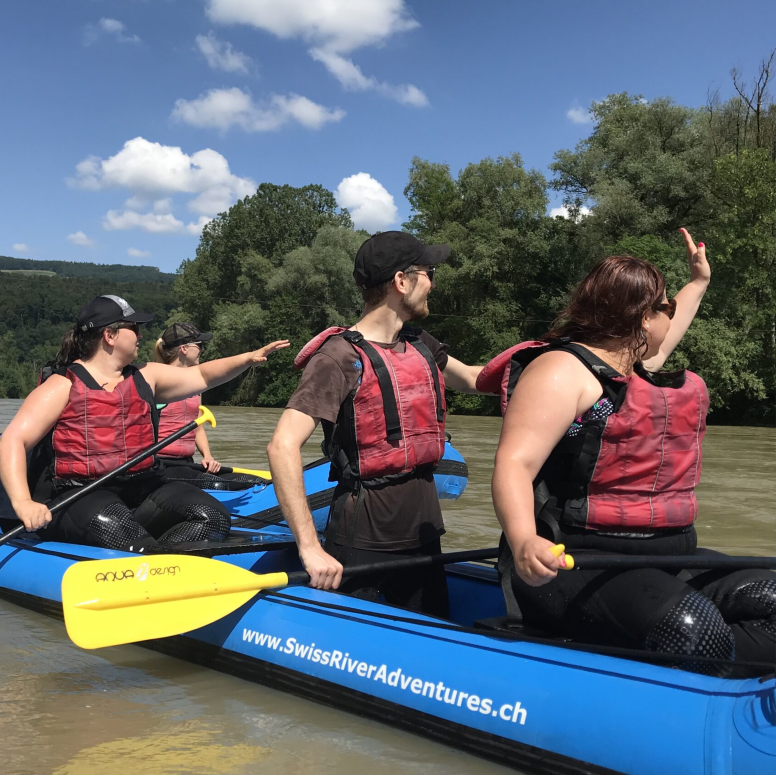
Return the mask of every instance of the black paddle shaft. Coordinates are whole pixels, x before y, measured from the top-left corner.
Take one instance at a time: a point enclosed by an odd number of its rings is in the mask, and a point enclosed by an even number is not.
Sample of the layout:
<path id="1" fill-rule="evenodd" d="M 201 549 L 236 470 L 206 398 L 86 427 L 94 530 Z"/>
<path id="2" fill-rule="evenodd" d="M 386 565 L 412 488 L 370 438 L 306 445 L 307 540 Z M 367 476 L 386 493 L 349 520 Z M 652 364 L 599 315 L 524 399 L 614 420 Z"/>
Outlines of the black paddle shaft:
<path id="1" fill-rule="evenodd" d="M 134 466 L 198 427 L 197 421 L 191 421 L 166 438 L 157 442 L 132 458 L 111 472 L 80 488 L 62 500 L 50 507 L 50 512 L 53 514 L 64 510 L 81 497 L 101 487 L 118 476 L 126 472 Z M 23 523 L 5 534 L 0 535 L 0 545 L 12 540 L 25 532 L 26 528 Z"/>
<path id="2" fill-rule="evenodd" d="M 759 569 L 776 569 L 776 557 L 742 556 L 718 556 L 714 555 L 668 556 L 647 555 L 639 556 L 602 556 L 574 554 L 575 569 L 586 570 L 630 570 L 652 568 L 670 570 L 697 569 L 722 570 Z"/>
<path id="3" fill-rule="evenodd" d="M 390 572 L 442 564 L 493 559 L 498 557 L 498 548 L 483 549 L 448 553 L 432 555 L 404 557 L 386 561 L 344 567 L 343 578 L 349 578 L 370 573 Z M 288 586 L 309 584 L 310 578 L 305 570 L 288 573 Z"/>

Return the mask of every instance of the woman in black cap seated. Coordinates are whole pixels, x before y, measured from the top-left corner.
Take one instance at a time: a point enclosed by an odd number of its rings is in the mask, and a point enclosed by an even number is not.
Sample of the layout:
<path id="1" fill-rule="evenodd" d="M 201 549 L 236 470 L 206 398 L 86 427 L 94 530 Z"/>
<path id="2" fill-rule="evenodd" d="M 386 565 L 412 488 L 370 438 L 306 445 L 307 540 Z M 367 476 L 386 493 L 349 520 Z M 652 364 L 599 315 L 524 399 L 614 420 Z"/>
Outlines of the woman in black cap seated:
<path id="1" fill-rule="evenodd" d="M 94 298 L 79 312 L 75 326 L 65 334 L 55 365 L 43 375 L 41 384 L 29 395 L 0 439 L 0 476 L 15 512 L 29 532 L 49 526 L 45 538 L 139 552 L 158 541 L 169 542 L 223 540 L 230 531 L 229 512 L 209 494 L 186 482 L 164 482 L 163 468 L 153 456 L 141 462 L 127 474 L 76 501 L 53 521 L 48 507 L 75 489 L 112 471 L 154 443 L 157 436 L 157 402 L 176 402 L 229 381 L 250 367 L 267 360 L 268 353 L 289 346 L 286 340 L 274 342 L 256 351 L 213 361 L 184 370 L 158 363 L 133 365 L 141 336 L 139 326 L 153 320 L 153 316 L 135 312 L 123 298 L 107 295 Z M 28 471 L 27 452 L 34 453 Z"/>
<path id="2" fill-rule="evenodd" d="M 238 490 L 248 488 L 261 481 L 259 477 L 247 474 L 233 473 L 221 473 L 221 463 L 212 458 L 205 427 L 201 425 L 162 450 L 160 456 L 166 468 L 166 479 L 171 480 L 188 480 L 200 487 L 217 490 Z M 155 361 L 181 368 L 198 366 L 207 342 L 212 339 L 212 332 L 201 332 L 193 323 L 186 322 L 172 324 L 155 343 L 154 354 Z M 179 401 L 157 405 L 160 413 L 159 422 L 159 437 L 164 438 L 196 418 L 201 401 L 201 393 Z M 202 455 L 201 466 L 193 461 L 195 449 Z"/>

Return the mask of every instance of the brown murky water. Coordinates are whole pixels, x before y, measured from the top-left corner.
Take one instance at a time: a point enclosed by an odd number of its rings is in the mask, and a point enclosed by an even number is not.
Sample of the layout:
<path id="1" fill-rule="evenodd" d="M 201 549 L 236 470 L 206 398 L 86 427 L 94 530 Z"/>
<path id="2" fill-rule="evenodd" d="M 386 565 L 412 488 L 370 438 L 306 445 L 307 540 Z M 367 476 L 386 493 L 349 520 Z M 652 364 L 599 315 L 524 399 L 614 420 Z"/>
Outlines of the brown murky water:
<path id="1" fill-rule="evenodd" d="M 0 601 L 0 725 L 6 742 L 0 773 L 87 773 L 507 773 L 502 767 L 379 724 L 132 646 L 85 653 L 68 642 L 63 624 Z M 701 508 L 698 531 L 703 546 L 739 554 L 776 555 L 776 430 L 756 428 L 710 428 L 705 442 L 703 482 L 698 492 Z M 448 428 L 470 468 L 469 486 L 459 502 L 443 502 L 448 531 L 443 541 L 448 550 L 494 545 L 499 534 L 490 499 L 490 476 L 500 425 L 497 418 L 450 417 Z M 265 447 L 280 411 L 267 409 L 217 408 L 218 427 L 210 432 L 212 452 L 223 463 L 266 469 Z M 21 402 L 0 399 L 0 431 L 6 425 Z M 317 436 L 305 449 L 306 461 L 319 457 Z"/>

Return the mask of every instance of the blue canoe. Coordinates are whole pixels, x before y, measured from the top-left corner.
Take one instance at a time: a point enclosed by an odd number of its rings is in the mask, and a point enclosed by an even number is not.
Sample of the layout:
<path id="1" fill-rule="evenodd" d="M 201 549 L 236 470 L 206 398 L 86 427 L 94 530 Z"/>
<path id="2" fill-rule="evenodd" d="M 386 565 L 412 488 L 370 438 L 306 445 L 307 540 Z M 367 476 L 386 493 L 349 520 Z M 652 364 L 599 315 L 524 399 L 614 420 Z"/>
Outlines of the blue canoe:
<path id="1" fill-rule="evenodd" d="M 541 773 L 776 773 L 776 678 L 720 679 L 584 650 L 562 641 L 494 630 L 505 612 L 494 568 L 481 564 L 459 564 L 448 567 L 451 613 L 449 622 L 302 586 L 260 593 L 232 614 L 207 627 L 177 637 L 142 643 L 152 649 L 410 730 L 528 772 Z M 0 596 L 11 602 L 61 618 L 60 588 L 63 572 L 79 560 L 126 557 L 131 565 L 140 555 L 24 538 L 0 547 Z M 220 545 L 174 545 L 175 551 L 203 554 L 259 573 L 300 568 L 294 545 L 286 537 L 243 530 Z M 164 555 L 151 556 L 163 567 Z"/>

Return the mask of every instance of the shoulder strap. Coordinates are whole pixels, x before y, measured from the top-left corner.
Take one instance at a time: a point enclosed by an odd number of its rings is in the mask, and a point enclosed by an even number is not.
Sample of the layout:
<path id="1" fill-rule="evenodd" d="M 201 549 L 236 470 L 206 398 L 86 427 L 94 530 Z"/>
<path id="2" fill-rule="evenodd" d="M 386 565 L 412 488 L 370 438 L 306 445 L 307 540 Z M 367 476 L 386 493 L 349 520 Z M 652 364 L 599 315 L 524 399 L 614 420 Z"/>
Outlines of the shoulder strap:
<path id="1" fill-rule="evenodd" d="M 444 421 L 444 406 L 439 377 L 439 369 L 429 349 L 419 336 L 410 333 L 408 336 L 402 336 L 406 344 L 415 348 L 428 364 L 432 377 L 436 396 L 437 420 L 440 423 Z"/>
<path id="2" fill-rule="evenodd" d="M 124 379 L 133 379 L 139 396 L 149 405 L 155 438 L 158 436 L 159 419 L 161 411 L 157 406 L 153 391 L 143 375 L 139 367 L 135 365 L 128 365 L 123 371 Z"/>
<path id="3" fill-rule="evenodd" d="M 624 376 L 590 351 L 584 346 L 571 342 L 566 338 L 560 338 L 549 343 L 549 350 L 562 350 L 575 356 L 600 382 L 607 396 L 615 406 L 615 410 L 618 410 L 624 398 L 624 384 L 615 380 Z"/>
<path id="4" fill-rule="evenodd" d="M 395 393 L 387 366 L 372 344 L 367 341 L 360 332 L 347 330 L 340 335 L 353 346 L 363 351 L 369 360 L 377 378 L 381 392 L 386 422 L 387 437 L 388 441 L 396 441 L 402 438 L 401 425 Z"/>
<path id="5" fill-rule="evenodd" d="M 102 386 L 100 386 L 94 378 L 82 364 L 72 363 L 66 368 L 70 371 L 83 383 L 91 390 L 103 390 Z"/>

